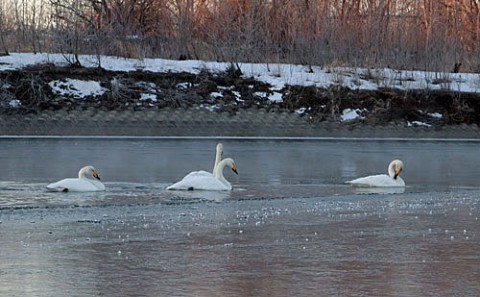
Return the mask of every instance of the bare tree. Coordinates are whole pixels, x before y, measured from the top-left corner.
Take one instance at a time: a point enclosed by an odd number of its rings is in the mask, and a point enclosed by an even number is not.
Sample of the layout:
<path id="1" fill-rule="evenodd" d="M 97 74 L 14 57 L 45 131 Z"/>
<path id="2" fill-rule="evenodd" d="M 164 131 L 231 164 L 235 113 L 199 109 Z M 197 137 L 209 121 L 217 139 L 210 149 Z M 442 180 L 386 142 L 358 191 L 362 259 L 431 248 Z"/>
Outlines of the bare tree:
<path id="1" fill-rule="evenodd" d="M 445 71 L 480 70 L 480 1 L 476 0 L 0 0 L 0 45 L 4 52 L 15 51 L 34 51 L 60 52 L 70 57 L 72 64 L 79 64 L 78 54 L 95 54 L 101 67 L 101 55 L 113 55 L 138 58 L 153 57 L 211 59 L 237 63 L 242 61 L 300 63 L 310 66 L 336 64 L 372 67 L 391 67 Z"/>
<path id="2" fill-rule="evenodd" d="M 5 13 L 7 10 L 6 4 L 4 0 L 0 0 L 0 45 L 4 52 L 3 51 L 4 56 L 9 54 L 8 47 L 5 41 L 6 20 L 6 16 Z"/>

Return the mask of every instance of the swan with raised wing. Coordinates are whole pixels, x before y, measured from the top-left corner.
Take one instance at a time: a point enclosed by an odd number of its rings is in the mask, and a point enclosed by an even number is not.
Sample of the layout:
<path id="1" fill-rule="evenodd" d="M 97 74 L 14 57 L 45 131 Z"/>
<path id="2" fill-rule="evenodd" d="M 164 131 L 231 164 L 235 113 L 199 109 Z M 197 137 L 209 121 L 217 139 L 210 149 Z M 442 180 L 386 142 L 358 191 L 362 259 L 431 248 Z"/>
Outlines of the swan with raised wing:
<path id="1" fill-rule="evenodd" d="M 213 174 L 205 171 L 195 171 L 190 173 L 186 176 L 180 181 L 166 188 L 169 190 L 200 190 L 221 191 L 225 191 L 232 190 L 232 185 L 224 178 L 223 171 L 225 167 L 231 168 L 232 171 L 236 174 L 238 174 L 234 160 L 230 158 L 226 158 L 218 163 L 214 170 Z"/>
<path id="2" fill-rule="evenodd" d="M 75 192 L 104 191 L 106 187 L 101 183 L 100 178 L 98 174 L 96 169 L 92 166 L 85 166 L 79 170 L 78 178 L 70 178 L 64 179 L 46 186 L 49 191 L 66 192 L 72 191 Z"/>
<path id="3" fill-rule="evenodd" d="M 388 167 L 388 175 L 384 174 L 369 176 L 355 179 L 355 180 L 345 182 L 349 184 L 356 187 L 405 187 L 405 183 L 403 179 L 399 175 L 403 169 L 404 166 L 401 160 L 396 159 L 391 162 Z"/>

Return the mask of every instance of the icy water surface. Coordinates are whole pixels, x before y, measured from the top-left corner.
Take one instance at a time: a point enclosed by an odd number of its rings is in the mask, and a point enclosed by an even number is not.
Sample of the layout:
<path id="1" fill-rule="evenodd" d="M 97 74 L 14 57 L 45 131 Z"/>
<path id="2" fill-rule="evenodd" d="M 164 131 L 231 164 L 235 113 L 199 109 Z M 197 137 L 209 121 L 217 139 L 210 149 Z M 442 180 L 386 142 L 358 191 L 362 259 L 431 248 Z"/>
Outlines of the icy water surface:
<path id="1" fill-rule="evenodd" d="M 188 192 L 166 191 L 165 187 L 194 169 L 212 170 L 216 140 L 131 139 L 112 140 L 88 139 L 1 139 L 0 147 L 0 296 L 351 296 L 475 296 L 480 294 L 480 203 L 478 142 L 325 140 L 309 141 L 221 140 L 225 148 L 224 157 L 234 157 L 240 175 L 225 171 L 225 176 L 236 188 L 231 192 Z M 402 158 L 406 167 L 402 175 L 408 186 L 403 193 L 361 193 L 345 185 L 343 181 L 370 174 L 384 173 L 392 158 Z M 100 193 L 49 193 L 44 190 L 46 184 L 65 177 L 74 177 L 80 166 L 95 164 L 108 190 Z"/>
<path id="2" fill-rule="evenodd" d="M 230 200 L 321 197 L 375 191 L 371 189 L 356 190 L 344 184 L 345 181 L 368 175 L 386 173 L 389 162 L 395 158 L 403 159 L 406 168 L 401 175 L 407 184 L 406 192 L 448 191 L 459 188 L 479 188 L 480 165 L 479 143 L 474 142 L 364 141 L 356 140 L 292 141 L 224 140 L 224 157 L 235 158 L 239 176 L 226 169 L 224 175 L 233 184 L 235 191 L 226 193 L 204 192 L 173 192 L 164 190 L 168 185 L 179 180 L 189 172 L 197 170 L 213 171 L 216 140 L 126 139 L 1 139 L 0 144 L 0 163 L 3 169 L 0 173 L 0 207 L 45 206 L 144 204 L 197 202 L 201 200 L 223 201 Z M 56 193 L 49 193 L 44 190 L 46 184 L 68 177 L 76 177 L 79 168 L 85 165 L 94 165 L 108 189 L 106 193 L 60 195 Z M 388 189 L 387 192 L 395 191 L 399 189 Z"/>

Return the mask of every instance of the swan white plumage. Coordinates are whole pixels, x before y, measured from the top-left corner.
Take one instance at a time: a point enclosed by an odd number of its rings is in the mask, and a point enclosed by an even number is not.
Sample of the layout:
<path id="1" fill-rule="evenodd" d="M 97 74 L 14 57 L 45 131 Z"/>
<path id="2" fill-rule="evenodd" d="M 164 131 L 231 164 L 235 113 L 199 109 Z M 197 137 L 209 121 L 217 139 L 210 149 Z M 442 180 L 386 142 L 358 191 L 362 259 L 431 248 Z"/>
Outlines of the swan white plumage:
<path id="1" fill-rule="evenodd" d="M 186 176 L 180 181 L 168 187 L 167 186 L 167 190 L 200 190 L 221 191 L 225 191 L 232 190 L 232 185 L 224 178 L 223 171 L 225 167 L 231 168 L 234 173 L 238 174 L 234 160 L 230 158 L 226 158 L 218 163 L 213 174 L 205 171 L 195 171 L 190 173 Z"/>
<path id="2" fill-rule="evenodd" d="M 214 166 L 212 173 L 213 174 L 215 174 L 215 170 L 220 162 L 223 154 L 223 147 L 222 143 L 218 143 L 216 147 L 216 156 Z"/>
<path id="3" fill-rule="evenodd" d="M 64 179 L 46 186 L 49 191 L 67 192 L 70 191 L 79 192 L 100 191 L 105 191 L 105 186 L 100 182 L 100 178 L 96 170 L 93 166 L 85 166 L 79 170 L 78 178 L 70 178 Z"/>
<path id="4" fill-rule="evenodd" d="M 384 174 L 369 176 L 355 179 L 355 180 L 345 182 L 353 186 L 360 187 L 405 187 L 405 183 L 401 177 L 399 177 L 400 172 L 402 171 L 404 166 L 401 160 L 396 159 L 391 162 L 388 167 L 388 175 Z"/>

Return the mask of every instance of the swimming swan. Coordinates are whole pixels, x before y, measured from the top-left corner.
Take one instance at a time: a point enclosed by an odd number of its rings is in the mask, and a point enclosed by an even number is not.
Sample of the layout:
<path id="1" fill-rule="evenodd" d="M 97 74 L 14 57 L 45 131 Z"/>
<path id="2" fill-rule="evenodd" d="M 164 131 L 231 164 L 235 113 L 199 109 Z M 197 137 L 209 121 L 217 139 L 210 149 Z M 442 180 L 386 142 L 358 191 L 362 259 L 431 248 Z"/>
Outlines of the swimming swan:
<path id="1" fill-rule="evenodd" d="M 223 171 L 224 168 L 227 167 L 231 168 L 234 173 L 238 174 L 234 160 L 230 158 L 226 158 L 218 163 L 218 165 L 215 169 L 213 174 L 205 171 L 195 171 L 190 173 L 186 176 L 180 181 L 168 187 L 167 186 L 167 190 L 202 190 L 221 191 L 225 191 L 232 190 L 231 184 L 224 178 Z"/>
<path id="2" fill-rule="evenodd" d="M 47 185 L 47 189 L 50 191 L 66 192 L 71 191 L 79 192 L 96 191 L 105 191 L 105 186 L 100 182 L 100 178 L 96 170 L 93 166 L 85 166 L 79 170 L 78 178 L 70 178 L 64 179 L 54 183 Z"/>
<path id="3" fill-rule="evenodd" d="M 360 187 L 405 187 L 405 183 L 401 177 L 398 176 L 403 169 L 403 162 L 397 159 L 391 162 L 388 167 L 388 175 L 384 174 L 369 176 L 345 182 L 353 186 Z"/>
<path id="4" fill-rule="evenodd" d="M 216 147 L 216 156 L 214 166 L 212 173 L 213 174 L 215 174 L 215 170 L 220 162 L 223 154 L 223 145 L 220 143 L 218 143 Z"/>

